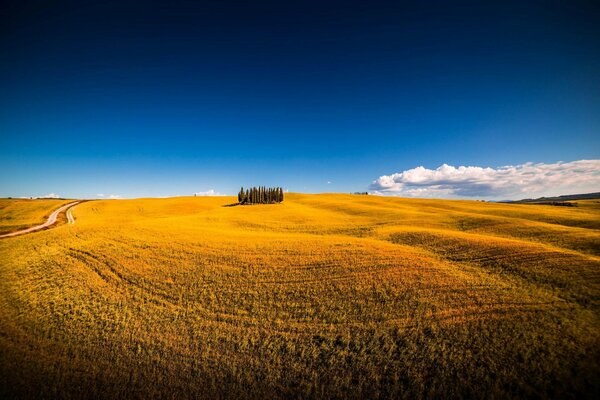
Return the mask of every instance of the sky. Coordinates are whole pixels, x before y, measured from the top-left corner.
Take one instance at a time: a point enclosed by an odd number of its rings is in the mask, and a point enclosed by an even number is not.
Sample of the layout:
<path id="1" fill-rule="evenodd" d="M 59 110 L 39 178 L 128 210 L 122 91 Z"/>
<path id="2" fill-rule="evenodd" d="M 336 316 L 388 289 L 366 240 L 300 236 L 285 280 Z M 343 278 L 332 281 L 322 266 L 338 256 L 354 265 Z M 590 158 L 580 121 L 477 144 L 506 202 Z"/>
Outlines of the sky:
<path id="1" fill-rule="evenodd" d="M 287 191 L 312 193 L 369 191 L 375 194 L 429 197 L 504 199 L 600 191 L 600 4 L 596 1 L 432 1 L 418 2 L 338 1 L 208 2 L 196 1 L 7 1 L 0 4 L 0 197 L 53 195 L 74 198 L 115 198 L 234 194 L 244 185 L 283 186 Z"/>

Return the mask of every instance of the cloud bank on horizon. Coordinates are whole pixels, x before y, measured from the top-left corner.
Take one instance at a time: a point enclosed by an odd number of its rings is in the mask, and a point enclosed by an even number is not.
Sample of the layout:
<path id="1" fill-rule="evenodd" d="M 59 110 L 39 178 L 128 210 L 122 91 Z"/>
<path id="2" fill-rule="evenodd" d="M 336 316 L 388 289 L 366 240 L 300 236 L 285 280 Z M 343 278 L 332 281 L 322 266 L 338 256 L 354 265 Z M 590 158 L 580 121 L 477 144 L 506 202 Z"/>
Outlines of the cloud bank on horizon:
<path id="1" fill-rule="evenodd" d="M 51 193 L 41 196 L 23 196 L 17 198 L 26 199 L 59 199 L 60 197 L 61 196 L 55 193 Z"/>
<path id="2" fill-rule="evenodd" d="M 209 190 L 201 192 L 197 192 L 193 194 L 196 196 L 224 196 L 226 195 L 218 192 L 213 189 L 209 189 Z"/>
<path id="3" fill-rule="evenodd" d="M 121 195 L 113 194 L 108 195 L 108 196 L 102 193 L 98 193 L 97 195 L 96 193 L 96 197 L 100 198 L 113 199 L 117 200 L 118 199 L 123 199 L 123 197 Z"/>
<path id="4" fill-rule="evenodd" d="M 558 162 L 549 164 L 528 162 L 524 164 L 496 167 L 461 166 L 457 167 L 445 164 L 435 169 L 429 169 L 422 166 L 389 175 L 384 175 L 373 181 L 369 188 L 377 194 L 417 197 L 509 199 L 517 199 L 568 194 L 595 192 L 600 191 L 600 160 L 580 160 L 569 162 Z"/>

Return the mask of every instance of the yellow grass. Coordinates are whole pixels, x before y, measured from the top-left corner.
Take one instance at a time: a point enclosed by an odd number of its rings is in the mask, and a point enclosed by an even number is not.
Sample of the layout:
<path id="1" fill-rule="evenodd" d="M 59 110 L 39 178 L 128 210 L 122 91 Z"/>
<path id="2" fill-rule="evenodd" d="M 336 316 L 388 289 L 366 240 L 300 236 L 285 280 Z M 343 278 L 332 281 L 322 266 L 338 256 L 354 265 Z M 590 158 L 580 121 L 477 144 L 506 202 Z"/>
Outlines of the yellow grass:
<path id="1" fill-rule="evenodd" d="M 283 204 L 225 207 L 235 201 L 233 197 L 150 199 L 86 202 L 75 207 L 76 224 L 0 241 L 0 382 L 9 395 L 118 398 L 311 397 L 594 397 L 599 391 L 600 329 L 600 203 L 595 200 L 578 202 L 578 207 L 388 198 L 370 196 L 289 194 Z"/>
<path id="2" fill-rule="evenodd" d="M 57 199 L 0 199 L 0 234 L 6 233 L 19 230 L 45 222 L 51 213 L 60 206 L 69 202 L 69 200 Z"/>

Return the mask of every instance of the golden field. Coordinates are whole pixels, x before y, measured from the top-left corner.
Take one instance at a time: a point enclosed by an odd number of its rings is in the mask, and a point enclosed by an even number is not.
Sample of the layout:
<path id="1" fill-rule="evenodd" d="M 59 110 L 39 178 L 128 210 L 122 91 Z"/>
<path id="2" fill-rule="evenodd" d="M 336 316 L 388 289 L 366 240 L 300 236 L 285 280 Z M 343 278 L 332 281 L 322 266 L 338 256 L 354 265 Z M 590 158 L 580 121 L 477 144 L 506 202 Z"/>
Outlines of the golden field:
<path id="1" fill-rule="evenodd" d="M 117 398 L 516 398 L 598 398 L 600 386 L 600 200 L 577 201 L 578 207 L 439 200 L 421 200 L 352 195 L 288 195 L 281 205 L 230 206 L 234 197 L 213 197 L 92 201 L 77 205 L 73 212 L 77 223 L 0 241 L 0 390 L 8 397 Z M 18 200 L 2 200 L 0 212 L 3 227 L 26 225 L 57 208 L 57 203 L 47 203 L 48 208 L 20 210 Z"/>
<path id="2" fill-rule="evenodd" d="M 0 199 L 0 234 L 6 233 L 23 229 L 30 226 L 42 224 L 54 210 L 70 201 L 62 199 L 37 199 L 33 200 L 27 199 Z"/>

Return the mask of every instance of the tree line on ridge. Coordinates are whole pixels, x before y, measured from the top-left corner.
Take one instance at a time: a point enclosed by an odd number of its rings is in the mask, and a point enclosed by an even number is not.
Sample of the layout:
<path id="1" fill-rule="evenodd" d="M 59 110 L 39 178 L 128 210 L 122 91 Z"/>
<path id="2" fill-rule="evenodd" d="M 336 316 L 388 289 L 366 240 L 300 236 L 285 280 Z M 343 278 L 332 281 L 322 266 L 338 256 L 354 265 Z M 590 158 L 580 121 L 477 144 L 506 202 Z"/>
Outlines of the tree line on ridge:
<path id="1" fill-rule="evenodd" d="M 241 188 L 238 194 L 238 203 L 243 205 L 244 204 L 268 204 L 279 203 L 283 201 L 284 195 L 283 189 L 280 187 L 275 187 L 269 188 L 263 186 L 259 187 L 254 187 L 247 189 Z"/>

